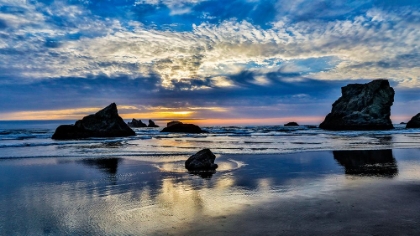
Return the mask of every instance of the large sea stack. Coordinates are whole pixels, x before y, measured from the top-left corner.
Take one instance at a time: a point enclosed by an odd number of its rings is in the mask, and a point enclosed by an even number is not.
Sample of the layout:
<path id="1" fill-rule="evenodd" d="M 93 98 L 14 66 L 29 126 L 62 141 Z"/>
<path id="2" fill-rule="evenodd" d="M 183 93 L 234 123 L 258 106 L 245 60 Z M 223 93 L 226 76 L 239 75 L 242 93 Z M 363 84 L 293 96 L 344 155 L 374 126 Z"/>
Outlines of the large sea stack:
<path id="1" fill-rule="evenodd" d="M 411 118 L 411 120 L 407 123 L 406 128 L 420 128 L 420 113 Z"/>
<path id="2" fill-rule="evenodd" d="M 326 117 L 319 127 L 323 129 L 332 130 L 385 130 L 394 128 L 391 121 L 390 116 L 391 107 L 394 101 L 394 90 L 389 84 L 388 80 L 380 79 L 364 84 L 350 84 L 341 88 L 342 90 L 342 95 L 332 106 L 332 111 Z"/>
<path id="3" fill-rule="evenodd" d="M 117 105 L 113 103 L 103 109 L 92 115 L 86 116 L 81 120 L 76 121 L 75 125 L 62 125 L 58 127 L 52 137 L 54 139 L 64 140 L 65 139 L 78 139 L 92 137 L 118 137 L 131 136 L 136 134 L 123 120 L 118 114 Z"/>

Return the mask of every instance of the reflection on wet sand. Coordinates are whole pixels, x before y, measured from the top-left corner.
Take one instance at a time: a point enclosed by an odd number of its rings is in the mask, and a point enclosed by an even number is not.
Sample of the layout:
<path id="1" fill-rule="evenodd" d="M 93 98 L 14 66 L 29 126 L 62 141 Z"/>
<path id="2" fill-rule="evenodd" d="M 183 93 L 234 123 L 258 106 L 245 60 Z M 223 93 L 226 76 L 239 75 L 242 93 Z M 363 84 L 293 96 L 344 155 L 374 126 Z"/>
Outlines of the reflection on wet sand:
<path id="1" fill-rule="evenodd" d="M 333 151 L 334 158 L 337 162 L 345 168 L 345 173 L 349 175 L 370 176 L 393 177 L 398 174 L 398 167 L 395 159 L 393 155 L 392 150 L 389 149 L 385 150 L 369 150 L 347 151 Z"/>
<path id="2" fill-rule="evenodd" d="M 117 173 L 118 165 L 121 159 L 119 158 L 98 158 L 94 159 L 85 159 L 80 162 L 88 166 L 91 166 L 103 171 L 109 174 L 114 175 Z"/>

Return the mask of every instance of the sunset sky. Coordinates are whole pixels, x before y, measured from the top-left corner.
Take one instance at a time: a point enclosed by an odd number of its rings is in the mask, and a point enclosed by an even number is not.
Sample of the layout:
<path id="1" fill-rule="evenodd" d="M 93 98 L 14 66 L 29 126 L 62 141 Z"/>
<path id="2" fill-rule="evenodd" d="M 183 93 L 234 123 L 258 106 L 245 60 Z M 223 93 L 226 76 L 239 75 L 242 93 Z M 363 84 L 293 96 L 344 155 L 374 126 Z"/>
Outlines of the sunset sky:
<path id="1" fill-rule="evenodd" d="M 238 0 L 226 1 L 204 0 L 72 0 L 64 1 L 0 0 L 0 120 L 29 119 L 77 119 L 115 102 L 123 118 L 158 119 L 205 119 L 210 124 L 274 124 L 292 121 L 317 125 L 331 109 L 331 105 L 341 94 L 340 87 L 350 83 L 365 83 L 373 79 L 384 78 L 389 79 L 396 92 L 392 113 L 394 123 L 406 121 L 420 111 L 420 0 L 331 0 Z"/>

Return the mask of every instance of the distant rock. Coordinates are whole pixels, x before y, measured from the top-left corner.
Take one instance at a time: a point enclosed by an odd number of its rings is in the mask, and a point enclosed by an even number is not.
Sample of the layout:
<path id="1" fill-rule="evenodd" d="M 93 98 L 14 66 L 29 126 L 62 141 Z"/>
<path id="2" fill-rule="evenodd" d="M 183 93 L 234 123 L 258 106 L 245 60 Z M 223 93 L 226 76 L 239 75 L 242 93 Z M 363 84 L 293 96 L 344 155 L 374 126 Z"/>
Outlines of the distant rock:
<path id="1" fill-rule="evenodd" d="M 52 137 L 54 139 L 62 140 L 67 139 L 78 139 L 92 137 L 118 137 L 131 136 L 136 134 L 123 120 L 118 114 L 117 105 L 113 103 L 103 109 L 92 115 L 86 116 L 81 120 L 76 121 L 75 125 L 62 125 L 58 127 Z"/>
<path id="2" fill-rule="evenodd" d="M 209 133 L 206 131 L 201 129 L 199 126 L 191 124 L 184 124 L 180 123 L 182 124 L 175 124 L 168 127 L 166 127 L 160 132 L 169 132 L 186 133 Z"/>
<path id="3" fill-rule="evenodd" d="M 189 157 L 187 161 L 185 163 L 185 168 L 189 170 L 190 171 L 204 171 L 208 170 L 209 171 L 213 171 L 218 168 L 218 165 L 213 163 L 216 157 L 209 149 L 204 149 Z"/>
<path id="4" fill-rule="evenodd" d="M 286 126 L 299 126 L 299 124 L 295 122 L 290 122 L 286 124 L 283 125 Z"/>
<path id="5" fill-rule="evenodd" d="M 403 125 L 404 124 L 408 124 L 406 122 L 402 122 L 399 124 Z"/>
<path id="6" fill-rule="evenodd" d="M 411 120 L 407 123 L 406 128 L 420 128 L 420 113 L 411 118 Z"/>
<path id="7" fill-rule="evenodd" d="M 128 124 L 129 126 L 138 128 L 141 127 L 147 127 L 147 125 L 140 120 L 137 120 L 133 118 L 131 122 L 128 122 Z"/>
<path id="8" fill-rule="evenodd" d="M 389 84 L 388 80 L 381 79 L 365 84 L 350 84 L 342 88 L 342 95 L 332 106 L 332 111 L 326 117 L 319 127 L 323 129 L 332 130 L 385 130 L 394 128 L 390 119 L 390 112 L 394 99 L 394 89 Z"/>
<path id="9" fill-rule="evenodd" d="M 167 127 L 169 127 L 173 125 L 180 124 L 184 124 L 182 122 L 178 121 L 171 121 L 167 123 Z"/>
<path id="10" fill-rule="evenodd" d="M 148 127 L 158 127 L 160 126 L 156 125 L 154 121 L 150 120 L 149 121 Z"/>

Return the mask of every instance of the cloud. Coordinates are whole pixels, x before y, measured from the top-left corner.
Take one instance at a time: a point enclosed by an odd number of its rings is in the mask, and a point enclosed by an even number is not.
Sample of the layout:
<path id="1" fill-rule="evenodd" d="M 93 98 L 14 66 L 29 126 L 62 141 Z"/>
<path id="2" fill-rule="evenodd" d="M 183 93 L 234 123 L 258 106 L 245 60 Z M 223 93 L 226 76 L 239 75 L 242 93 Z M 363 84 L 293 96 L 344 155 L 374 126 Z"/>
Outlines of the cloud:
<path id="1" fill-rule="evenodd" d="M 266 107 L 282 107 L 278 104 L 322 102 L 340 96 L 336 88 L 354 80 L 362 82 L 377 78 L 388 78 L 400 89 L 411 89 L 416 92 L 419 87 L 420 63 L 420 5 L 412 1 L 382 1 L 370 0 L 344 1 L 298 0 L 293 2 L 280 0 L 241 1 L 157 0 L 129 1 L 8 1 L 0 0 L 0 81 L 3 103 L 0 107 L 7 110 L 33 108 L 71 108 L 76 104 L 83 104 L 83 97 L 90 97 L 86 107 L 96 107 L 115 99 L 125 105 L 149 104 L 156 106 L 221 107 L 233 112 L 235 106 L 250 109 L 248 105 Z M 33 95 L 34 90 L 41 91 L 46 95 Z M 299 110 L 288 107 L 296 114 Z M 52 103 L 55 98 L 60 104 Z"/>

